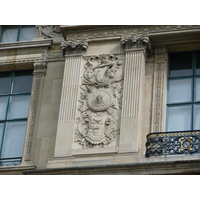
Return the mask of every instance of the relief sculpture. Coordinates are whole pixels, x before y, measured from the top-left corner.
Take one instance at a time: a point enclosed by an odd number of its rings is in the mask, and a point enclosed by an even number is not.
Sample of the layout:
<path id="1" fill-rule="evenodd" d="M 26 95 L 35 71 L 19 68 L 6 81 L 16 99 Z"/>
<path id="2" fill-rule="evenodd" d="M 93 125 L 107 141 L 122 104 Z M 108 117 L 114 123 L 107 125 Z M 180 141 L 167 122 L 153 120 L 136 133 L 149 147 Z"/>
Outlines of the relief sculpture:
<path id="1" fill-rule="evenodd" d="M 75 135 L 75 141 L 82 145 L 83 148 L 102 147 L 107 147 L 110 143 L 116 139 L 116 135 L 119 134 L 119 128 L 122 96 L 123 80 L 122 61 L 117 57 L 113 55 L 102 55 L 100 56 L 90 57 L 85 64 L 83 73 L 80 96 L 79 103 L 80 101 L 79 110 L 79 117 L 77 120 L 77 127 Z"/>

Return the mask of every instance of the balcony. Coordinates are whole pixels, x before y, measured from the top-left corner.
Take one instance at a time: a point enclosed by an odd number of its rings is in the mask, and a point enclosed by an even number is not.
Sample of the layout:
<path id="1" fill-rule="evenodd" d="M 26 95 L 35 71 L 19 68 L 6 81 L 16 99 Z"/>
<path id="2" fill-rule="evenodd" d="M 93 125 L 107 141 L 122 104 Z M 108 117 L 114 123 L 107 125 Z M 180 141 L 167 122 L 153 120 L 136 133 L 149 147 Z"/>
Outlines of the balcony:
<path id="1" fill-rule="evenodd" d="M 196 131 L 189 131 L 169 132 L 163 132 L 151 133 L 147 135 L 146 150 L 146 157 L 154 156 L 158 156 L 179 155 L 183 154 L 184 155 L 198 153 L 200 153 L 200 130 Z"/>

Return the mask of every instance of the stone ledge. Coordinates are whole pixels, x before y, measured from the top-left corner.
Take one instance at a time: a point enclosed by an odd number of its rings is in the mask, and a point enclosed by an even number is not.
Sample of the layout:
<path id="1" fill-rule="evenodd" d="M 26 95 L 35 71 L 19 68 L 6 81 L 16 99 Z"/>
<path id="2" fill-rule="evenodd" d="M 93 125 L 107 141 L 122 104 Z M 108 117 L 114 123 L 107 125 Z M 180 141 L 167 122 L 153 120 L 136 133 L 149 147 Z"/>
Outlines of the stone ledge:
<path id="1" fill-rule="evenodd" d="M 1 43 L 0 44 L 0 50 L 15 49 L 23 48 L 38 47 L 51 47 L 53 40 L 33 40 L 31 41 L 27 41 L 17 42 Z"/>
<path id="2" fill-rule="evenodd" d="M 177 161 L 167 162 L 145 163 L 123 164 L 103 165 L 94 166 L 80 167 L 76 167 L 54 168 L 41 169 L 31 170 L 25 170 L 24 169 L 23 174 L 28 175 L 61 175 L 95 175 L 156 175 L 160 174 L 164 175 L 189 174 L 196 174 L 196 175 L 200 174 L 200 160 L 196 161 L 192 160 L 188 160 L 186 161 Z"/>
<path id="3" fill-rule="evenodd" d="M 17 166 L 12 166 L 0 167 L 0 174 L 3 172 L 14 171 L 18 171 L 29 170 L 33 170 L 37 167 L 34 165 L 19 165 Z"/>

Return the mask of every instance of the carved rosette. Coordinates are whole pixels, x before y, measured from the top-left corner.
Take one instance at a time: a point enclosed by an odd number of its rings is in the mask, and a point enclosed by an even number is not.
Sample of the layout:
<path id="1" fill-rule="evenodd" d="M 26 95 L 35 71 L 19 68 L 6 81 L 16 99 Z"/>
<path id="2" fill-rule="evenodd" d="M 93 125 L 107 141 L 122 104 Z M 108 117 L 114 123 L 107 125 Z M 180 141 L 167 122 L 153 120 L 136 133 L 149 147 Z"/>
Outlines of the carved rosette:
<path id="1" fill-rule="evenodd" d="M 121 107 L 123 80 L 122 61 L 117 57 L 113 55 L 103 55 L 99 56 L 90 57 L 86 62 L 84 68 L 82 79 L 82 83 L 80 87 L 79 111 L 79 116 L 77 120 L 77 127 L 75 135 L 75 141 L 82 145 L 83 148 L 102 147 L 106 147 L 110 144 L 116 139 L 116 135 L 119 134 L 119 130 Z"/>
<path id="2" fill-rule="evenodd" d="M 74 40 L 61 42 L 61 48 L 63 52 L 63 56 L 67 55 L 76 54 L 81 54 L 87 50 L 88 46 L 88 40 L 86 39 L 82 39 L 84 40 L 78 40 L 76 41 Z"/>

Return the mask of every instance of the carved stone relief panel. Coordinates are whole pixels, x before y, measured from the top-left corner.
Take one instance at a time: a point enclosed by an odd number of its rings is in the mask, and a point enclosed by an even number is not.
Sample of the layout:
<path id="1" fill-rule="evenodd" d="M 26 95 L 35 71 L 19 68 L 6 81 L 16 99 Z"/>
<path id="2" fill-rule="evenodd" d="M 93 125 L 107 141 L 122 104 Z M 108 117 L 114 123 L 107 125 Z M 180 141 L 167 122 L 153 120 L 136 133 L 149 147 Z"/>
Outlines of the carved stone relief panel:
<path id="1" fill-rule="evenodd" d="M 77 125 L 75 135 L 75 142 L 80 144 L 84 148 L 102 147 L 106 147 L 114 141 L 116 140 L 116 137 L 119 133 L 120 116 L 121 110 L 122 98 L 123 80 L 122 59 L 120 59 L 116 56 L 112 55 L 102 55 L 98 56 L 90 57 L 86 60 L 84 67 L 80 89 L 80 94 L 78 112 Z"/>
<path id="2" fill-rule="evenodd" d="M 61 29 L 60 31 L 60 26 L 58 25 L 37 25 L 36 28 L 36 36 L 39 37 L 43 36 L 45 38 L 53 38 L 58 37 L 62 38 Z"/>

